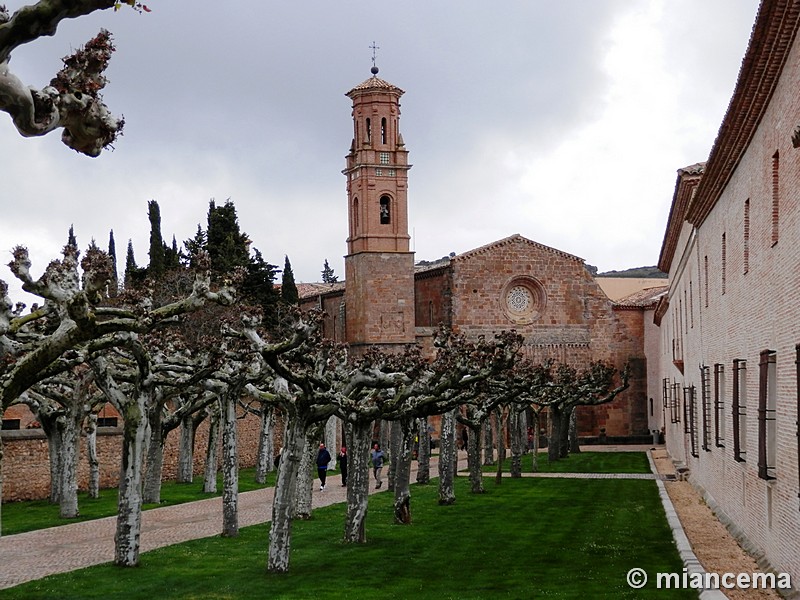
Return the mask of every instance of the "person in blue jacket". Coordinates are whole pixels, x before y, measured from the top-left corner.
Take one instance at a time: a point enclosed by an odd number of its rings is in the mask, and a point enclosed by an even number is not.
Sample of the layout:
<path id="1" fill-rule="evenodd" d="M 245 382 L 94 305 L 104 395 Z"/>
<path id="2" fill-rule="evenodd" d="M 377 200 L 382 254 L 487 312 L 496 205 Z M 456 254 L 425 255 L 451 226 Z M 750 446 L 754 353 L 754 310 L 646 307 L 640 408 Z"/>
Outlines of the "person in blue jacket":
<path id="1" fill-rule="evenodd" d="M 320 491 L 325 491 L 328 464 L 331 462 L 331 456 L 324 443 L 320 443 L 319 450 L 317 455 L 316 462 L 320 484 Z"/>
<path id="2" fill-rule="evenodd" d="M 382 480 L 381 476 L 384 459 L 384 453 L 380 450 L 379 445 L 375 443 L 371 452 L 371 459 L 373 467 L 373 472 L 376 483 L 375 489 L 379 489 L 382 484 Z"/>

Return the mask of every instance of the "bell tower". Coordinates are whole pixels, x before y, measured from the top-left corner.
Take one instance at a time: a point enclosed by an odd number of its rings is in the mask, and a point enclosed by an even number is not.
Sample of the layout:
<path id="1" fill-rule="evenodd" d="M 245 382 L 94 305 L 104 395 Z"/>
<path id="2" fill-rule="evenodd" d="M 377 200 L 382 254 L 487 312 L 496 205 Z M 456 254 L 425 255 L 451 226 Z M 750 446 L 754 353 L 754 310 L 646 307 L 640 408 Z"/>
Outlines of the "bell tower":
<path id="1" fill-rule="evenodd" d="M 353 346 L 373 344 L 388 345 L 413 343 L 415 339 L 414 292 L 414 259 L 409 247 L 407 193 L 408 156 L 399 127 L 401 89 L 377 77 L 378 68 L 373 65 L 371 77 L 345 94 L 351 99 L 354 135 L 343 173 L 347 179 L 349 233 L 345 261 L 346 340 Z"/>

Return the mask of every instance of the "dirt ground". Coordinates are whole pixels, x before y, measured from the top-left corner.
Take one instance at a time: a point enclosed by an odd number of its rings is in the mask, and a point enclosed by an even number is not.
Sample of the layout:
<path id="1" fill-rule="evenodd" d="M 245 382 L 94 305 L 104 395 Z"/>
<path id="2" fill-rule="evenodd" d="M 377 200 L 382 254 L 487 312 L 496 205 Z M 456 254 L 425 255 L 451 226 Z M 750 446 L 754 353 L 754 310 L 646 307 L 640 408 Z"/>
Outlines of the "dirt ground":
<path id="1" fill-rule="evenodd" d="M 752 557 L 746 553 L 714 514 L 697 491 L 686 481 L 665 481 L 665 486 L 694 552 L 706 571 L 716 573 L 750 573 L 763 571 Z M 735 589 L 722 591 L 731 600 L 780 599 L 780 595 L 772 590 L 744 590 Z M 675 474 L 675 468 L 664 449 L 653 449 L 652 456 L 658 472 L 664 474 Z"/>

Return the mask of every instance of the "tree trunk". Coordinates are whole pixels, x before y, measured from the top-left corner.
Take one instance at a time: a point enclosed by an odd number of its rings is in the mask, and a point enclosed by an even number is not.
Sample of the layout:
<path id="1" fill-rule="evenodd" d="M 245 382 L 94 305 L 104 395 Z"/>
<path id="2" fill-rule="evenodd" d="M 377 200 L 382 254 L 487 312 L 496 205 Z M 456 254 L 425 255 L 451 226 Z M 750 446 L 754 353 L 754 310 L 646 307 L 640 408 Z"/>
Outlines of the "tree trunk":
<path id="1" fill-rule="evenodd" d="M 454 458 L 456 455 L 455 427 L 456 423 L 455 411 L 458 409 L 453 409 L 443 414 L 441 418 L 440 452 L 439 463 L 439 505 L 452 505 L 456 500 L 454 489 L 454 476 L 455 478 Z"/>
<path id="2" fill-rule="evenodd" d="M 497 469 L 495 479 L 495 483 L 499 485 L 502 481 L 503 467 L 506 456 L 505 447 L 505 440 L 503 424 L 504 420 L 503 415 L 503 409 L 499 406 L 495 413 L 495 423 L 497 430 L 497 450 L 498 454 L 497 463 Z"/>
<path id="3" fill-rule="evenodd" d="M 538 462 L 540 442 L 539 421 L 539 413 L 534 411 L 533 425 L 532 423 L 533 431 L 532 465 L 532 472 L 535 473 L 539 472 L 539 462 Z"/>
<path id="4" fill-rule="evenodd" d="M 573 407 L 569 406 L 564 409 L 562 413 L 561 420 L 559 444 L 559 458 L 567 458 L 569 453 L 569 426 L 571 415 L 573 411 Z"/>
<path id="5" fill-rule="evenodd" d="M 410 487 L 411 466 L 413 455 L 415 429 L 415 420 L 411 418 L 405 418 L 397 423 L 401 438 L 398 451 L 398 457 L 394 468 L 395 489 L 394 510 L 395 524 L 412 524 L 410 502 L 411 498 Z"/>
<path id="6" fill-rule="evenodd" d="M 150 433 L 150 439 L 147 449 L 147 454 L 144 479 L 143 503 L 160 503 L 160 496 L 163 468 L 165 436 L 162 427 L 162 420 L 163 412 L 160 405 L 151 410 L 148 416 Z"/>
<path id="7" fill-rule="evenodd" d="M 418 424 L 418 443 L 417 466 L 416 483 L 425 485 L 430 482 L 430 472 L 431 440 L 427 416 L 419 419 Z"/>
<path id="8" fill-rule="evenodd" d="M 576 454 L 581 452 L 579 445 L 577 421 L 577 412 L 576 407 L 573 406 L 570 413 L 569 430 L 569 453 Z"/>
<path id="9" fill-rule="evenodd" d="M 75 518 L 79 517 L 77 472 L 80 446 L 80 429 L 83 418 L 83 402 L 79 403 L 71 403 L 64 418 L 64 427 L 62 433 L 61 481 L 60 518 Z"/>
<path id="10" fill-rule="evenodd" d="M 99 498 L 100 480 L 100 476 L 99 461 L 97 451 L 97 412 L 91 412 L 87 417 L 85 429 L 86 435 L 87 458 L 89 467 L 88 497 L 94 499 Z"/>
<path id="11" fill-rule="evenodd" d="M 181 419 L 178 454 L 178 465 L 176 479 L 177 483 L 192 483 L 194 462 L 193 456 L 195 433 L 195 426 L 194 415 L 188 414 Z"/>
<path id="12" fill-rule="evenodd" d="M 260 429 L 258 453 L 256 463 L 255 479 L 256 483 L 263 484 L 266 482 L 266 474 L 274 470 L 273 458 L 274 452 L 273 419 L 273 408 L 264 404 L 261 411 L 260 416 L 261 425 Z"/>
<path id="13" fill-rule="evenodd" d="M 62 478 L 61 474 L 62 466 L 61 462 L 62 458 L 62 424 L 58 421 L 63 419 L 60 415 L 42 410 L 37 410 L 36 415 L 47 440 L 50 469 L 50 491 L 49 502 L 52 504 L 59 504 L 61 496 L 61 488 Z"/>
<path id="14" fill-rule="evenodd" d="M 511 460 L 510 473 L 512 478 L 518 478 L 522 476 L 521 461 L 524 444 L 522 438 L 520 413 L 514 406 L 509 410 L 508 423 L 508 427 L 510 436 L 511 454 Z"/>
<path id="15" fill-rule="evenodd" d="M 395 484 L 396 472 L 398 468 L 398 461 L 400 457 L 403 434 L 401 425 L 398 421 L 392 421 L 390 425 L 391 428 L 389 454 L 387 482 L 387 489 L 394 492 Z"/>
<path id="16" fill-rule="evenodd" d="M 336 470 L 338 450 L 339 449 L 337 432 L 339 419 L 335 416 L 330 416 L 325 424 L 324 433 L 324 442 L 331 456 L 331 461 L 328 466 L 328 470 Z"/>
<path id="17" fill-rule="evenodd" d="M 209 428 L 206 453 L 206 460 L 204 470 L 204 485 L 203 489 L 204 493 L 216 493 L 217 489 L 217 456 L 220 428 L 220 415 L 221 407 L 219 398 L 213 405 L 211 412 L 209 423 Z"/>
<path id="18" fill-rule="evenodd" d="M 293 518 L 303 520 L 309 520 L 312 515 L 312 508 L 314 479 L 316 474 L 316 462 L 315 460 L 318 449 L 319 429 L 314 426 L 313 431 L 307 432 L 304 448 L 297 475 L 296 482 L 297 487 L 295 495 L 295 504 Z"/>
<path id="19" fill-rule="evenodd" d="M 495 465 L 493 447 L 494 444 L 491 417 L 490 415 L 483 423 L 482 428 L 484 438 L 483 439 L 483 452 L 484 456 L 483 461 L 484 466 Z"/>
<path id="20" fill-rule="evenodd" d="M 222 495 L 223 511 L 223 522 L 222 533 L 223 537 L 238 537 L 238 469 L 237 436 L 236 404 L 238 393 L 234 391 L 228 393 L 223 406 L 223 491 Z"/>
<path id="21" fill-rule="evenodd" d="M 124 431 L 122 447 L 121 468 L 119 487 L 118 512 L 115 539 L 115 564 L 122 566 L 134 566 L 138 565 L 141 525 L 143 465 L 147 432 L 146 393 L 141 392 L 136 399 L 123 407 Z"/>
<path id="22" fill-rule="evenodd" d="M 274 495 L 272 515 L 269 537 L 268 558 L 267 567 L 268 571 L 278 573 L 288 571 L 290 557 L 292 516 L 294 508 L 294 496 L 296 491 L 297 475 L 306 440 L 305 423 L 299 419 L 293 419 L 287 425 L 282 455 Z"/>
<path id="23" fill-rule="evenodd" d="M 366 543 L 365 524 L 368 508 L 368 503 L 370 479 L 370 446 L 372 439 L 372 422 L 358 422 L 353 424 L 347 423 L 349 441 L 348 458 L 347 511 L 344 536 L 345 543 Z"/>
<path id="24" fill-rule="evenodd" d="M 549 407 L 549 423 L 550 423 L 548 439 L 548 462 L 554 462 L 559 460 L 561 454 L 560 447 L 562 436 L 562 412 L 560 407 L 554 404 Z"/>
<path id="25" fill-rule="evenodd" d="M 485 492 L 483 484 L 481 458 L 481 447 L 482 443 L 481 426 L 474 429 L 470 427 L 470 434 L 468 440 L 467 454 L 469 474 L 471 485 L 471 492 L 477 494 L 481 494 Z"/>

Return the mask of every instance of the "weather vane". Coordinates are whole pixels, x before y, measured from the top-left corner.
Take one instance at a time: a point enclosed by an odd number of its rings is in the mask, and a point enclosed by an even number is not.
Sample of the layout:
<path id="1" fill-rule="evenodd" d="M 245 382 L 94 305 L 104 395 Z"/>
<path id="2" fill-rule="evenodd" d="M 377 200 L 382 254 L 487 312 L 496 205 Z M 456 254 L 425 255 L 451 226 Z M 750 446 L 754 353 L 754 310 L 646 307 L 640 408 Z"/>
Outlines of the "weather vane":
<path id="1" fill-rule="evenodd" d="M 373 65 L 371 69 L 371 73 L 376 76 L 379 71 L 376 65 L 376 51 L 381 48 L 377 46 L 375 41 L 373 41 L 371 46 L 368 47 L 372 49 L 372 61 Z"/>

